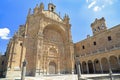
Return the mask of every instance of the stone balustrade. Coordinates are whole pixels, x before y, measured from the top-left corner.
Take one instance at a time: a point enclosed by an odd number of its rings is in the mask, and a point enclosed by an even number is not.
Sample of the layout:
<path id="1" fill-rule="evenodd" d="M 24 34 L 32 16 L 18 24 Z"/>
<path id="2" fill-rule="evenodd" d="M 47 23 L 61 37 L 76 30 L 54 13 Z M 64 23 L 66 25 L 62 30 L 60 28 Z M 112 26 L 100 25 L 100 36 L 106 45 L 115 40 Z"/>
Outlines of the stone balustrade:
<path id="1" fill-rule="evenodd" d="M 92 56 L 92 55 L 104 53 L 110 51 L 120 49 L 120 44 L 116 44 L 108 47 L 102 48 L 100 48 L 98 49 L 88 53 L 82 54 L 78 57 Z"/>

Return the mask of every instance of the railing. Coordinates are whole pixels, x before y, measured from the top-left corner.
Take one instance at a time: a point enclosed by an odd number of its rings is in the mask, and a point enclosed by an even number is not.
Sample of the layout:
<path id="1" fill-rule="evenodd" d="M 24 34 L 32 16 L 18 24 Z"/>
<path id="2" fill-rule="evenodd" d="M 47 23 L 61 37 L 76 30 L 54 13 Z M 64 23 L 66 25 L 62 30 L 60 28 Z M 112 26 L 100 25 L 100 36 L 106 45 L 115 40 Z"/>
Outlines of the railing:
<path id="1" fill-rule="evenodd" d="M 120 43 L 118 44 L 117 44 L 103 48 L 100 48 L 91 52 L 83 54 L 82 53 L 79 57 L 91 56 L 92 55 L 104 53 L 110 51 L 120 49 Z"/>

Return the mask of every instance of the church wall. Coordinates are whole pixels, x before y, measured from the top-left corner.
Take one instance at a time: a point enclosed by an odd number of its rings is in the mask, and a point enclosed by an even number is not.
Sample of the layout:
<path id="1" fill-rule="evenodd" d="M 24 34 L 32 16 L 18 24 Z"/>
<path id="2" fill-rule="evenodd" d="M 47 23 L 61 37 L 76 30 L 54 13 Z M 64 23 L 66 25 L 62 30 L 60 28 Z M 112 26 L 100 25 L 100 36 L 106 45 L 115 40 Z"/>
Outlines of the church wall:
<path id="1" fill-rule="evenodd" d="M 108 61 L 108 63 L 111 55 L 112 57 L 112 55 L 116 57 L 117 57 L 118 60 L 116 61 L 120 61 L 119 60 L 118 58 L 120 54 L 119 46 L 120 48 L 120 39 L 118 35 L 119 35 L 120 29 L 120 25 L 118 25 L 114 27 L 98 34 L 87 38 L 86 39 L 75 44 L 75 54 L 77 58 L 78 56 L 81 63 L 85 61 L 87 64 L 90 59 L 93 63 L 94 65 L 95 63 L 95 59 L 98 59 L 100 61 L 105 57 Z M 97 69 L 95 70 L 98 70 L 98 68 L 101 69 L 97 65 Z M 111 37 L 110 41 L 109 39 L 108 41 L 108 37 Z M 84 48 L 83 50 L 83 46 L 84 44 Z M 96 44 L 93 43 L 96 42 Z M 107 66 L 106 69 L 108 68 Z M 119 67 L 118 70 L 119 72 Z M 119 64 L 119 62 L 117 63 Z M 117 65 L 119 66 L 120 66 L 120 65 Z"/>
<path id="2" fill-rule="evenodd" d="M 29 13 L 31 12 L 29 11 L 25 25 L 21 25 L 21 26 L 18 31 L 13 37 L 10 42 L 8 46 L 6 58 L 7 58 L 7 74 L 6 72 L 7 77 L 14 76 L 21 76 L 22 64 L 22 63 L 25 59 L 27 61 L 26 68 L 26 75 L 29 76 L 36 76 L 54 74 L 73 74 L 76 63 L 77 62 L 79 61 L 81 65 L 81 69 L 82 73 L 104 73 L 109 72 L 109 68 L 114 72 L 118 71 L 119 73 L 120 67 L 119 69 L 120 63 L 120 25 L 118 25 L 110 29 L 107 29 L 104 18 L 99 19 L 101 20 L 96 19 L 94 23 L 90 24 L 93 31 L 93 36 L 89 36 L 85 39 L 79 42 L 75 43 L 72 42 L 71 29 L 71 25 L 69 22 L 69 16 L 65 15 L 63 19 L 56 13 L 54 11 L 55 6 L 52 4 L 48 9 L 50 10 L 44 10 L 44 5 L 42 4 L 38 7 L 37 5 L 35 8 L 33 14 Z M 98 26 L 102 24 L 103 26 Z"/>

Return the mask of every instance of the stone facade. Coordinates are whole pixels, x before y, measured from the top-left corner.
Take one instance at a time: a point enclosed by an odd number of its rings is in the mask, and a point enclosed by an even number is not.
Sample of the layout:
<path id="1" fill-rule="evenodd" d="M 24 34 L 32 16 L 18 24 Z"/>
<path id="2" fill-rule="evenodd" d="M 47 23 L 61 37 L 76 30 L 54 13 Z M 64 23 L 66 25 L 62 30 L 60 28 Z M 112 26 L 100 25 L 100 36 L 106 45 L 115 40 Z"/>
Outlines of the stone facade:
<path id="1" fill-rule="evenodd" d="M 6 63 L 6 56 L 5 55 L 1 55 L 0 53 L 0 78 L 5 76 L 6 66 L 7 66 Z"/>
<path id="2" fill-rule="evenodd" d="M 77 43 L 76 42 L 74 47 L 75 51 L 75 54 L 78 61 L 80 61 L 82 72 L 83 73 L 108 73 L 110 68 L 114 73 L 120 73 L 120 25 L 118 25 L 110 29 L 107 29 L 105 22 L 105 19 L 103 18 L 99 19 L 96 19 L 91 25 L 92 30 L 93 32 L 93 36 L 87 36 L 87 38 L 86 39 L 81 41 Z"/>
<path id="3" fill-rule="evenodd" d="M 89 36 L 84 40 L 77 43 L 73 43 L 72 41 L 71 30 L 71 25 L 69 22 L 69 16 L 65 15 L 63 19 L 58 15 L 55 11 L 56 6 L 54 4 L 50 3 L 48 5 L 48 10 L 44 10 L 44 5 L 42 2 L 39 7 L 37 4 L 34 9 L 33 13 L 31 13 L 31 9 L 29 10 L 27 18 L 25 25 L 20 25 L 19 30 L 18 30 L 10 41 L 6 52 L 6 56 L 7 64 L 6 69 L 7 67 L 6 77 L 21 76 L 22 67 L 22 63 L 25 59 L 27 62 L 26 71 L 26 75 L 31 76 L 47 75 L 52 74 L 69 74 L 76 73 L 77 71 L 76 64 L 80 63 L 81 67 L 81 72 L 84 73 L 102 73 L 109 72 L 109 68 L 114 72 L 120 72 L 120 25 L 118 25 L 110 29 L 107 29 L 104 18 L 98 19 L 96 19 L 94 23 L 90 24 L 93 32 L 93 36 Z"/>
<path id="4" fill-rule="evenodd" d="M 63 19 L 56 13 L 55 12 L 55 5 L 51 3 L 48 4 L 48 10 L 44 10 L 44 6 L 42 2 L 39 7 L 38 5 L 34 8 L 34 12 L 32 13 L 31 14 L 31 9 L 29 10 L 26 23 L 24 24 L 26 25 L 21 25 L 18 31 L 10 41 L 9 46 L 7 50 L 8 62 L 8 69 L 6 74 L 8 78 L 9 77 L 12 75 L 10 74 L 16 74 L 14 76 L 20 76 L 21 68 L 22 70 L 22 63 L 24 60 L 24 58 L 27 62 L 26 71 L 26 75 L 33 76 L 45 75 L 50 74 L 61 74 L 70 73 L 72 74 L 74 70 L 74 56 L 73 58 L 74 52 L 74 46 L 72 41 L 71 32 L 71 26 L 69 22 L 69 18 L 68 15 L 65 15 Z M 15 73 L 19 73 L 19 74 L 17 74 Z"/>

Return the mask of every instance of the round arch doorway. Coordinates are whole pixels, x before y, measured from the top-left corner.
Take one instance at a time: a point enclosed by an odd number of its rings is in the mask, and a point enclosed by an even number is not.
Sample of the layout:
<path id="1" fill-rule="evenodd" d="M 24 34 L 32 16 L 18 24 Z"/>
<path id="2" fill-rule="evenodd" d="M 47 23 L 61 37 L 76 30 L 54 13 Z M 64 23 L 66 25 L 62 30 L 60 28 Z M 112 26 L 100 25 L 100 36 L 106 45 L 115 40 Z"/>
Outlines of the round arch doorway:
<path id="1" fill-rule="evenodd" d="M 49 65 L 49 74 L 56 74 L 56 64 L 54 62 L 50 62 Z"/>

